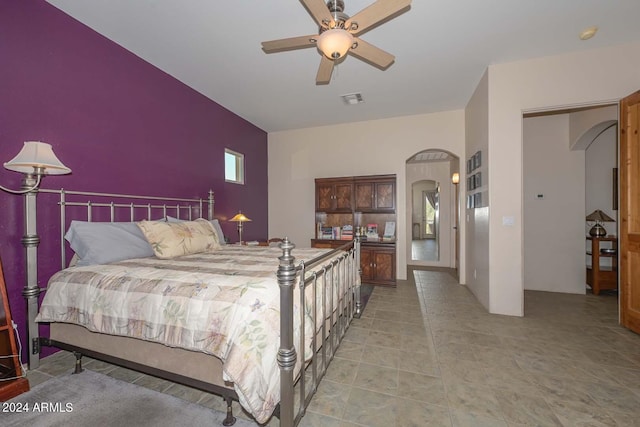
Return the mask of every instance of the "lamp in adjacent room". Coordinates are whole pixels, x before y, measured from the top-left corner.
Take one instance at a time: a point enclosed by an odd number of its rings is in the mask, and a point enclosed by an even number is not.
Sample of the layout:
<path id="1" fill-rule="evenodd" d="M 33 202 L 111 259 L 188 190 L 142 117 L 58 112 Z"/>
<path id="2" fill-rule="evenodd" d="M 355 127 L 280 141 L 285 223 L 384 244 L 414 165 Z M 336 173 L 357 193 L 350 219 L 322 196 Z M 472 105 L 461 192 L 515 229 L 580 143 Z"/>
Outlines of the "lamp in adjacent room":
<path id="1" fill-rule="evenodd" d="M 458 172 L 456 172 L 452 174 L 452 179 L 451 177 L 452 184 L 456 185 L 459 184 L 460 176 Z"/>
<path id="2" fill-rule="evenodd" d="M 22 150 L 9 162 L 3 163 L 6 169 L 24 174 L 20 190 L 11 190 L 0 186 L 3 191 L 15 194 L 25 194 L 24 208 L 25 230 L 21 241 L 26 250 L 26 283 L 22 293 L 27 302 L 27 312 L 29 323 L 29 342 L 38 335 L 38 329 L 32 330 L 38 310 L 38 296 L 42 291 L 37 282 L 37 248 L 40 240 L 37 233 L 36 220 L 36 197 L 41 180 L 44 175 L 59 175 L 71 173 L 71 169 L 65 166 L 54 153 L 50 144 L 36 141 L 29 141 L 24 143 Z M 38 367 L 39 359 L 30 357 L 29 369 L 34 369 Z"/>
<path id="3" fill-rule="evenodd" d="M 237 228 L 238 226 L 239 240 L 239 244 L 242 245 L 242 241 L 243 223 L 247 222 L 252 220 L 250 219 L 244 215 L 240 210 L 239 213 L 229 220 L 229 221 L 238 223 Z"/>
<path id="4" fill-rule="evenodd" d="M 590 214 L 586 217 L 586 221 L 595 222 L 595 225 L 590 229 L 589 234 L 593 237 L 603 237 L 607 235 L 606 231 L 602 224 L 604 222 L 612 222 L 616 221 L 600 210 L 596 210 Z"/>

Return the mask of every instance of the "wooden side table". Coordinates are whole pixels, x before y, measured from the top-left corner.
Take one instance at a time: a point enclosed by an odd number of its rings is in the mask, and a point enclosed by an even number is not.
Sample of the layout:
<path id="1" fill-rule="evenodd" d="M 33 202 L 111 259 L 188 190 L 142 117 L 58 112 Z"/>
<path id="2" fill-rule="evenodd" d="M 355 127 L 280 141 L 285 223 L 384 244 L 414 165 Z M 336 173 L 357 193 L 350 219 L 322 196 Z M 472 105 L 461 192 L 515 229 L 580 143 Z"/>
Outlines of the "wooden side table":
<path id="1" fill-rule="evenodd" d="M 22 370 L 18 354 L 18 350 L 14 333 L 12 318 L 11 316 L 2 267 L 2 263 L 0 259 L 0 357 L 0 380 L 0 402 L 3 402 L 29 390 L 29 383 Z"/>
<path id="2" fill-rule="evenodd" d="M 602 290 L 618 290 L 617 246 L 617 237 L 613 236 L 597 237 L 587 236 L 587 241 L 591 241 L 591 250 L 586 252 L 591 258 L 591 266 L 587 266 L 587 283 L 592 289 L 594 295 L 598 295 Z M 611 259 L 611 266 L 603 266 L 601 260 L 607 258 Z M 608 245 L 600 246 L 604 242 L 608 242 Z"/>

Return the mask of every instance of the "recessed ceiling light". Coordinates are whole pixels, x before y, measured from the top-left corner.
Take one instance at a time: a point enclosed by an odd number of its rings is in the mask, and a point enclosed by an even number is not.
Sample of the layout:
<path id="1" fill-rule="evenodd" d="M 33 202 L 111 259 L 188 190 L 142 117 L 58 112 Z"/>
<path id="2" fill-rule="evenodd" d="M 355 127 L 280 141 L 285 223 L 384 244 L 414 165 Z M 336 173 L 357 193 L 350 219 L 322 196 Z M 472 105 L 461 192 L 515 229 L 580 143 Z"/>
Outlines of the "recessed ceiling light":
<path id="1" fill-rule="evenodd" d="M 595 35 L 598 30 L 598 27 L 594 26 L 589 28 L 588 28 L 581 32 L 580 35 L 580 39 L 582 40 L 586 40 L 590 39 Z"/>
<path id="2" fill-rule="evenodd" d="M 359 93 L 352 93 L 350 94 L 346 94 L 341 96 L 345 104 L 350 105 L 355 105 L 364 102 L 362 95 Z"/>

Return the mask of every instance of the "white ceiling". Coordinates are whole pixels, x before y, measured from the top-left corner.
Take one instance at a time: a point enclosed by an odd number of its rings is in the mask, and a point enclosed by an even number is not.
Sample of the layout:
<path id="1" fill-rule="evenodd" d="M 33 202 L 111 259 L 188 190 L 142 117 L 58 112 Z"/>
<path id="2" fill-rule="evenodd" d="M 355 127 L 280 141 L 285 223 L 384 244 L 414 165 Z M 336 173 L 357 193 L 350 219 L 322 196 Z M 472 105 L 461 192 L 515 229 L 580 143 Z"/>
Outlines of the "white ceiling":
<path id="1" fill-rule="evenodd" d="M 335 69 L 330 85 L 316 87 L 315 78 L 321 56 L 315 48 L 268 54 L 261 50 L 261 41 L 313 34 L 318 28 L 299 0 L 287 0 L 47 0 L 51 4 L 267 132 L 457 109 L 464 108 L 487 65 L 631 42 L 640 41 L 640 0 L 414 0 L 409 11 L 360 36 L 366 41 L 396 56 L 396 62 L 384 72 L 350 56 Z M 345 0 L 345 13 L 352 16 L 374 0 Z M 361 92 L 365 103 L 349 106 L 344 104 L 340 95 Z M 599 26 L 599 33 L 590 41 L 581 41 L 578 34 L 589 26 Z"/>

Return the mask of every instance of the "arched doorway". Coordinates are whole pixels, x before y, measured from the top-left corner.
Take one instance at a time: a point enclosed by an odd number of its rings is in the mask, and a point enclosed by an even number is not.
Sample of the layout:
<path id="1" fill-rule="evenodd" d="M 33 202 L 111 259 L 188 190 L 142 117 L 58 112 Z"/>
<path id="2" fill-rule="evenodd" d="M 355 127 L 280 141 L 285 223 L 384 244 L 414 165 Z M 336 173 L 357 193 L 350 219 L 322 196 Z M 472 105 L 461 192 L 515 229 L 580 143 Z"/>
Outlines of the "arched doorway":
<path id="1" fill-rule="evenodd" d="M 458 235 L 457 231 L 458 219 L 458 189 L 451 179 L 452 175 L 459 172 L 459 158 L 448 151 L 436 149 L 426 149 L 411 156 L 406 162 L 407 237 L 407 261 L 409 265 L 457 268 L 458 264 Z"/>

